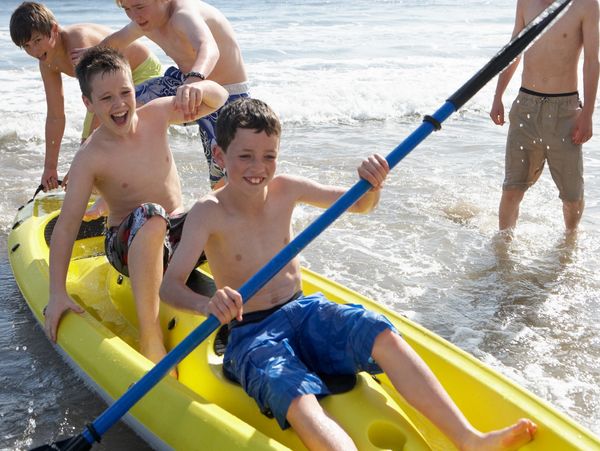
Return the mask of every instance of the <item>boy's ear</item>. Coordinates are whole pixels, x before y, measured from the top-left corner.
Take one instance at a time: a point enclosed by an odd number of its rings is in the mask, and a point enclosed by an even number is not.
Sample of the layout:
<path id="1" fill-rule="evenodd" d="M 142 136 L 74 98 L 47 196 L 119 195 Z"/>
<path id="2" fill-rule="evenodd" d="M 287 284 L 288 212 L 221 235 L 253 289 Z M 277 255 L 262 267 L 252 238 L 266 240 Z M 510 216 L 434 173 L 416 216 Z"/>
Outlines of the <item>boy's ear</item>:
<path id="1" fill-rule="evenodd" d="M 87 110 L 91 113 L 93 113 L 92 107 L 92 103 L 90 99 L 84 95 L 82 93 L 82 98 L 83 102 L 86 107 Z"/>
<path id="2" fill-rule="evenodd" d="M 225 169 L 225 153 L 221 147 L 217 144 L 213 149 L 212 151 L 214 160 L 216 161 L 217 165 L 223 169 Z"/>

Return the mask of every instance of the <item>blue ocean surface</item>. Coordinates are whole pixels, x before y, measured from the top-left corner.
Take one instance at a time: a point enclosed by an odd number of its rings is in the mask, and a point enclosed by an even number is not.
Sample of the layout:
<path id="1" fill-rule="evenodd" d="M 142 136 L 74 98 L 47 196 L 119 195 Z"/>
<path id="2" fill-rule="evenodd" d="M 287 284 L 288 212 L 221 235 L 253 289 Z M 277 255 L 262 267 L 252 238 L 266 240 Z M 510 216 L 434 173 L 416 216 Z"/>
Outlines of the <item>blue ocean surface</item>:
<path id="1" fill-rule="evenodd" d="M 378 209 L 370 215 L 344 215 L 302 253 L 304 265 L 402 313 L 465 350 L 550 403 L 581 424 L 600 435 L 600 275 L 600 155 L 597 136 L 584 146 L 586 207 L 576 242 L 564 240 L 561 203 L 548 171 L 526 195 L 514 240 L 508 244 L 497 238 L 497 211 L 504 171 L 504 150 L 507 128 L 495 126 L 488 117 L 496 80 L 487 85 L 437 132 L 400 163 L 388 179 Z M 353 185 L 360 160 L 372 152 L 388 153 L 508 42 L 514 23 L 514 1 L 394 0 L 225 1 L 211 2 L 229 17 L 236 31 L 248 70 L 253 96 L 268 101 L 284 122 L 279 171 L 305 175 L 323 182 Z M 36 62 L 11 42 L 8 27 L 10 14 L 21 1 L 0 0 L 0 379 L 0 449 L 25 449 L 59 434 L 74 434 L 104 409 L 104 405 L 63 362 L 34 321 L 14 281 L 7 257 L 6 240 L 17 208 L 31 197 L 41 178 L 44 154 L 45 95 Z M 196 129 L 172 127 L 171 144 L 182 179 L 185 206 L 208 191 L 207 170 Z M 112 0 L 85 1 L 46 1 L 61 24 L 96 22 L 118 30 L 128 19 Z M 59 174 L 65 174 L 78 147 L 85 110 L 76 81 L 64 77 L 66 128 L 61 151 Z M 123 450 L 144 449 L 145 444 L 123 425 L 118 425 L 107 434 L 99 449 Z M 294 228 L 299 232 L 317 216 L 318 210 L 301 206 L 294 218 Z M 519 69 L 503 98 L 507 109 L 519 86 Z M 145 41 L 168 67 L 169 58 L 151 42 Z M 594 117 L 595 131 L 600 130 L 599 112 Z"/>

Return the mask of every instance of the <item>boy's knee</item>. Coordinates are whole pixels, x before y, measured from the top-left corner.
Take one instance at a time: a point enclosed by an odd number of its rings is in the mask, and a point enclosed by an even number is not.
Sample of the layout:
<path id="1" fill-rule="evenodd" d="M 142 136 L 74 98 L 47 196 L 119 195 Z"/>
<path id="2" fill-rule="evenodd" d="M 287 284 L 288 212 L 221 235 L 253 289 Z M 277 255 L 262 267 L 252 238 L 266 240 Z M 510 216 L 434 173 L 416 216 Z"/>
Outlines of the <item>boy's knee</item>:
<path id="1" fill-rule="evenodd" d="M 324 415 L 324 412 L 315 395 L 311 394 L 302 394 L 292 400 L 287 410 L 286 417 L 289 423 L 293 426 L 297 421 L 309 419 L 315 419 L 320 415 Z"/>
<path id="2" fill-rule="evenodd" d="M 380 345 L 385 345 L 393 343 L 402 339 L 399 335 L 391 329 L 388 328 L 379 333 L 376 338 L 374 343 L 374 347 Z"/>
<path id="3" fill-rule="evenodd" d="M 371 354 L 373 358 L 378 362 L 378 358 L 381 359 L 390 353 L 394 353 L 408 345 L 398 333 L 391 329 L 385 329 L 376 336 Z"/>
<path id="4" fill-rule="evenodd" d="M 161 236 L 162 238 L 166 234 L 167 228 L 167 222 L 163 217 L 159 216 L 153 216 L 148 218 L 140 228 L 138 235 L 141 231 L 146 235 Z"/>

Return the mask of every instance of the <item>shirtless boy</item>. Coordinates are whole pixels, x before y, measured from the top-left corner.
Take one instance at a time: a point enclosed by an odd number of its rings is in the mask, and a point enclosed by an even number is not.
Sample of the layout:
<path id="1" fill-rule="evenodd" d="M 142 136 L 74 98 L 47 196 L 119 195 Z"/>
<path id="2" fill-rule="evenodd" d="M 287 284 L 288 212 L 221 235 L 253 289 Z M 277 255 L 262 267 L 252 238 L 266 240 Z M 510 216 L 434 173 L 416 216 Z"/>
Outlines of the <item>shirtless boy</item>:
<path id="1" fill-rule="evenodd" d="M 46 95 L 47 109 L 45 136 L 45 160 L 41 183 L 45 190 L 58 188 L 58 159 L 65 126 L 64 100 L 62 82 L 62 73 L 74 78 L 75 70 L 69 54 L 74 48 L 94 46 L 112 32 L 107 27 L 95 24 L 79 24 L 63 27 L 59 25 L 51 11 L 43 4 L 32 2 L 24 2 L 13 12 L 10 22 L 10 31 L 13 42 L 39 61 L 39 67 Z M 161 65 L 157 58 L 142 43 L 133 43 L 122 51 L 132 67 L 134 85 L 161 75 Z M 98 124 L 92 114 L 88 112 L 83 126 L 82 141 L 86 139 Z"/>
<path id="2" fill-rule="evenodd" d="M 160 292 L 163 299 L 175 306 L 204 315 L 213 314 L 224 324 L 231 322 L 229 340 L 224 358 L 224 370 L 241 384 L 263 409 L 270 408 L 282 429 L 291 425 L 309 449 L 356 449 L 350 437 L 321 407 L 316 396 L 329 393 L 316 373 L 323 368 L 346 374 L 350 371 L 386 372 L 401 395 L 432 421 L 461 449 L 513 449 L 531 440 L 537 426 L 525 419 L 505 429 L 486 434 L 480 433 L 470 425 L 417 354 L 409 347 L 385 317 L 355 306 L 334 304 L 319 294 L 303 296 L 301 292 L 301 275 L 298 257 L 292 260 L 243 307 L 240 295 L 233 287 L 239 287 L 274 256 L 292 237 L 291 223 L 293 208 L 300 202 L 326 208 L 346 192 L 343 188 L 324 185 L 299 176 L 275 175 L 279 149 L 280 123 L 268 106 L 256 99 L 241 99 L 224 107 L 219 118 L 215 159 L 228 172 L 225 186 L 200 199 L 190 211 L 179 247 L 166 271 Z M 389 170 L 386 159 L 374 154 L 360 165 L 357 173 L 374 187 L 350 208 L 355 212 L 368 212 L 378 204 L 380 190 Z M 212 298 L 199 295 L 186 288 L 186 279 L 203 249 L 207 256 L 218 290 Z M 269 377 L 269 367 L 281 369 L 282 361 L 286 367 L 286 377 Z M 298 318 L 303 327 L 292 327 L 289 318 Z M 339 367 L 331 368 L 332 361 L 339 361 Z M 260 336 L 273 338 L 266 342 Z"/>
<path id="3" fill-rule="evenodd" d="M 63 206 L 51 240 L 50 251 L 50 295 L 45 314 L 45 329 L 50 338 L 55 342 L 60 318 L 68 309 L 78 312 L 83 310 L 68 297 L 65 284 L 73 244 L 93 187 L 97 189 L 109 208 L 105 246 L 107 258 L 116 269 L 130 278 L 136 304 L 140 335 L 140 352 L 156 363 L 166 354 L 158 319 L 159 301 L 158 292 L 164 266 L 178 240 L 183 221 L 180 180 L 168 143 L 167 131 L 170 124 L 179 123 L 211 113 L 222 106 L 227 96 L 225 89 L 213 81 L 200 81 L 180 87 L 175 97 L 166 97 L 150 102 L 136 110 L 135 91 L 130 68 L 125 58 L 114 49 L 94 47 L 84 55 L 76 69 L 86 107 L 99 118 L 101 125 L 82 146 L 75 156 L 70 169 L 70 179 Z"/>
<path id="4" fill-rule="evenodd" d="M 598 86 L 599 68 L 599 11 L 598 0 L 573 0 L 566 13 L 525 52 L 520 92 L 514 102 L 510 111 L 510 124 L 506 148 L 505 176 L 499 210 L 499 230 L 512 229 L 516 226 L 519 213 L 519 207 L 526 190 L 535 183 L 541 174 L 546 160 L 562 201 L 565 227 L 568 233 L 576 230 L 581 218 L 584 206 L 584 194 L 582 144 L 592 138 L 592 118 Z M 499 77 L 490 115 L 495 124 L 503 125 L 505 121 L 502 97 L 519 63 L 518 57 Z M 553 0 L 518 0 L 513 36 L 519 33 L 534 17 L 551 4 Z M 583 48 L 583 106 L 578 95 L 578 62 Z"/>
<path id="5" fill-rule="evenodd" d="M 123 28 L 105 39 L 101 44 L 121 49 L 144 35 L 157 44 L 176 63 L 177 67 L 169 67 L 163 77 L 150 80 L 137 88 L 138 102 L 144 103 L 154 98 L 173 95 L 176 88 L 180 85 L 206 79 L 212 80 L 224 86 L 230 94 L 227 103 L 241 97 L 247 97 L 249 89 L 246 72 L 241 52 L 231 25 L 224 15 L 214 7 L 199 0 L 116 0 L 117 4 L 124 9 L 131 22 Z M 215 187 L 224 174 L 212 157 L 212 149 L 216 143 L 215 131 L 218 112 L 198 121 L 204 152 L 207 159 L 211 186 Z M 74 52 L 72 57 L 77 58 L 79 52 Z"/>

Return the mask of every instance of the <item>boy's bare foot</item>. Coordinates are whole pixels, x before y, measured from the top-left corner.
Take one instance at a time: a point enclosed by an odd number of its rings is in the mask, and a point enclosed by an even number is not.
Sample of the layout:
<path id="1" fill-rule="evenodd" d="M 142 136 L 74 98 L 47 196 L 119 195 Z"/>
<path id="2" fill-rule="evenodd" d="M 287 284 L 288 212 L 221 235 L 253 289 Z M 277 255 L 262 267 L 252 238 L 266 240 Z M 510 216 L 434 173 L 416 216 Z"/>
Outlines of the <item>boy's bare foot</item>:
<path id="1" fill-rule="evenodd" d="M 482 451 L 503 450 L 515 450 L 532 440 L 537 429 L 537 425 L 528 419 L 522 419 L 513 425 L 503 429 L 486 433 L 480 433 L 469 438 L 461 448 L 463 451 L 474 450 Z"/>

